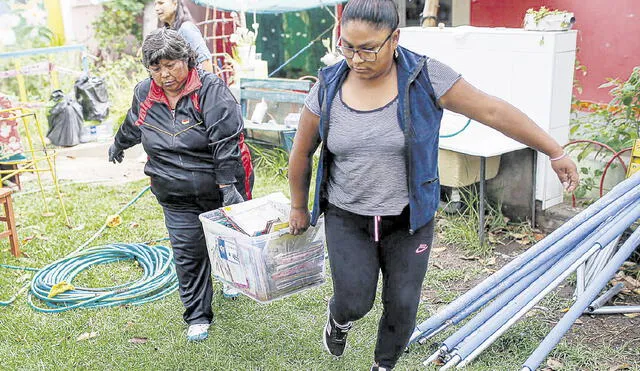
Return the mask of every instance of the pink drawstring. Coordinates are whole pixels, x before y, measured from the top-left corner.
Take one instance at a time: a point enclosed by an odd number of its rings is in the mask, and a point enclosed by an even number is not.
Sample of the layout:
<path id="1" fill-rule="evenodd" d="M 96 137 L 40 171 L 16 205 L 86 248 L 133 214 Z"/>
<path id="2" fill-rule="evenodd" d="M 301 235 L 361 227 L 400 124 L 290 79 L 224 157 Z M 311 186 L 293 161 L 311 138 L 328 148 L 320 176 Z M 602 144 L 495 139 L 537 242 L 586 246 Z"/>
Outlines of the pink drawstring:
<path id="1" fill-rule="evenodd" d="M 380 238 L 380 228 L 379 228 L 381 221 L 381 217 L 379 216 L 374 216 L 374 240 L 375 242 L 379 242 Z"/>

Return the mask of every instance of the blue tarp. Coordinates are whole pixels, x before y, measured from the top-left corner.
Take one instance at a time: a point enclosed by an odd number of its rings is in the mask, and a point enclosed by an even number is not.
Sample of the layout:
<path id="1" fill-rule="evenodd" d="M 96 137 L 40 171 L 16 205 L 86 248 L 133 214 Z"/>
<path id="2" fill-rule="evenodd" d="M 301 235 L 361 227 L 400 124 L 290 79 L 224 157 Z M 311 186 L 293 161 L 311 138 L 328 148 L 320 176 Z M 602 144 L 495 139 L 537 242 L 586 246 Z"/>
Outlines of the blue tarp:
<path id="1" fill-rule="evenodd" d="M 190 0 L 196 4 L 207 7 L 230 11 L 239 11 L 243 10 L 247 12 L 264 13 L 279 13 L 303 10 L 325 6 L 332 6 L 348 1 L 346 0 Z"/>

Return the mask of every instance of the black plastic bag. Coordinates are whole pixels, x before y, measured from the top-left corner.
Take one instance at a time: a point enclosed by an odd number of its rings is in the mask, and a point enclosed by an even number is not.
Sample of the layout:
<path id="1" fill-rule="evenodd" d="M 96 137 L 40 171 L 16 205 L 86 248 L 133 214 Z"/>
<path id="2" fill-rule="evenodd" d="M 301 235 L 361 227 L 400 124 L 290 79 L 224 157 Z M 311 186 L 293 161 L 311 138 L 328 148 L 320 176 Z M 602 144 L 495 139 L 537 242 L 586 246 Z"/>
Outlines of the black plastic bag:
<path id="1" fill-rule="evenodd" d="M 51 96 L 51 100 L 56 103 L 51 107 L 47 116 L 49 127 L 47 134 L 47 138 L 56 146 L 74 146 L 80 143 L 80 138 L 84 128 L 82 112 L 82 107 L 70 96 L 65 95 L 61 90 L 55 90 Z"/>
<path id="2" fill-rule="evenodd" d="M 93 120 L 98 121 L 102 121 L 108 116 L 110 103 L 109 103 L 107 87 L 104 80 L 101 77 L 84 75 L 74 83 L 75 98 L 82 107 L 83 116 L 85 120 L 89 121 Z"/>

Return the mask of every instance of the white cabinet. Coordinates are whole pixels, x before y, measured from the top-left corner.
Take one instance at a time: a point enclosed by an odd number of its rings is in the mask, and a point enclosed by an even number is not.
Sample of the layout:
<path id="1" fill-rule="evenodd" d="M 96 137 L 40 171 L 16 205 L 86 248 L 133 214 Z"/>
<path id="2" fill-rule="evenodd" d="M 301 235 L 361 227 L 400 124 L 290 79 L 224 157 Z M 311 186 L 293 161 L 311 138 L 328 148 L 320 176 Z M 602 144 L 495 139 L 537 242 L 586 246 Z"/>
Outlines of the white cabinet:
<path id="1" fill-rule="evenodd" d="M 543 129 L 549 133 L 562 145 L 568 141 L 570 112 L 577 31 L 548 32 L 528 31 L 517 29 L 462 26 L 442 29 L 413 27 L 400 29 L 400 44 L 409 49 L 444 62 L 462 74 L 465 79 L 483 91 L 508 101 L 528 115 Z M 467 130 L 451 138 L 442 138 L 439 144 L 441 148 L 474 155 L 488 157 L 518 149 L 522 146 L 492 129 L 473 121 Z M 536 198 L 542 201 L 543 210 L 562 201 L 562 187 L 551 167 L 546 156 L 540 155 L 538 160 Z M 461 121 L 454 113 L 444 112 L 441 134 L 455 132 Z"/>

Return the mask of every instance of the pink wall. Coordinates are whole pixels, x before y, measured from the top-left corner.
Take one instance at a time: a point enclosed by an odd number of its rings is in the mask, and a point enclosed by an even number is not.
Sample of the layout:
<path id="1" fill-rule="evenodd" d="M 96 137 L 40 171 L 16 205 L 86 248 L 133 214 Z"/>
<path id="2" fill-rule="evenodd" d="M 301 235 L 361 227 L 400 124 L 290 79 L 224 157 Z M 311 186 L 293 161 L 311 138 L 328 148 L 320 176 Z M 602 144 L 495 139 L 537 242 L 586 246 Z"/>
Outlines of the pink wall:
<path id="1" fill-rule="evenodd" d="M 578 99 L 599 102 L 610 102 L 610 97 L 607 89 L 597 89 L 601 84 L 606 82 L 606 78 L 618 78 L 626 80 L 634 67 L 640 65 L 640 0 L 525 0 L 515 1 L 493 0 L 471 0 L 471 24 L 475 26 L 498 27 L 521 27 L 523 18 L 527 8 L 539 8 L 542 4 L 551 9 L 560 9 L 574 12 L 576 19 L 574 29 L 578 30 L 578 47 L 577 60 L 588 69 L 585 77 L 579 70 L 576 74 L 583 88 L 582 94 L 576 94 Z"/>

